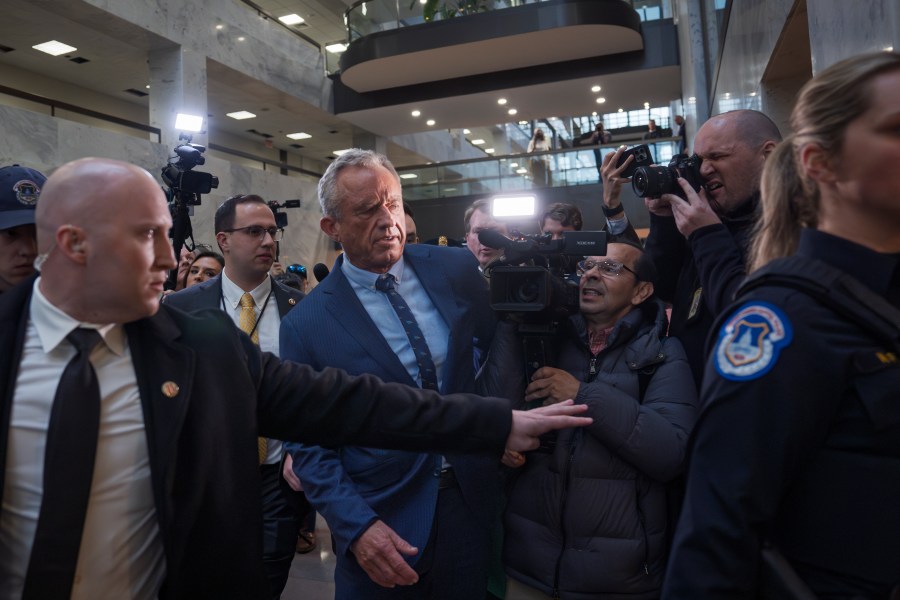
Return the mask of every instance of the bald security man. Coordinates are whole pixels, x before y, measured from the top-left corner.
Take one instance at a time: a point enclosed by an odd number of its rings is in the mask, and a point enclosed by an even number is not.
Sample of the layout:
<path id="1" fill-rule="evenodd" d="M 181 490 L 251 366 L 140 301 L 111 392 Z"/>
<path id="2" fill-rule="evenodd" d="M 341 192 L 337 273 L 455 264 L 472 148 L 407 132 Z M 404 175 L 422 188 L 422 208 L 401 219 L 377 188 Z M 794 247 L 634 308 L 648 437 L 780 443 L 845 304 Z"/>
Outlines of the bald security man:
<path id="1" fill-rule="evenodd" d="M 537 446 L 536 436 L 552 428 L 588 424 L 571 404 L 552 412 L 512 413 L 506 401 L 462 395 L 449 397 L 327 368 L 320 372 L 264 354 L 218 310 L 194 316 L 158 303 L 167 272 L 177 265 L 167 236 L 172 223 L 162 190 L 149 172 L 121 161 L 87 158 L 61 166 L 47 182 L 36 213 L 40 276 L 0 296 L 0 344 L 6 349 L 0 362 L 0 487 L 3 495 L 0 516 L 0 598 L 48 599 L 265 598 L 268 594 L 260 553 L 261 529 L 257 435 L 335 446 L 349 443 L 420 450 L 489 452 L 499 457 L 505 446 L 523 450 Z"/>

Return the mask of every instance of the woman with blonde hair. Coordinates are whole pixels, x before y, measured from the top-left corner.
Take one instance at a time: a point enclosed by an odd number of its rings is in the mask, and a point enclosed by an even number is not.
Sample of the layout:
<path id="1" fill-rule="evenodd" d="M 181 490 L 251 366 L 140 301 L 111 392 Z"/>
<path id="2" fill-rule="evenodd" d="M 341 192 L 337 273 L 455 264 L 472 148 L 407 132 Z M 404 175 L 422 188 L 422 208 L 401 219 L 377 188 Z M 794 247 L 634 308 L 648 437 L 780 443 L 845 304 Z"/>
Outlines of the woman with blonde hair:
<path id="1" fill-rule="evenodd" d="M 725 314 L 707 364 L 702 394 L 704 407 L 693 438 L 684 508 L 675 539 L 663 598 L 900 598 L 900 297 L 900 54 L 884 52 L 853 57 L 823 70 L 803 87 L 792 115 L 793 136 L 782 143 L 766 161 L 761 199 L 762 213 L 752 253 L 752 273 L 738 293 L 738 301 Z"/>

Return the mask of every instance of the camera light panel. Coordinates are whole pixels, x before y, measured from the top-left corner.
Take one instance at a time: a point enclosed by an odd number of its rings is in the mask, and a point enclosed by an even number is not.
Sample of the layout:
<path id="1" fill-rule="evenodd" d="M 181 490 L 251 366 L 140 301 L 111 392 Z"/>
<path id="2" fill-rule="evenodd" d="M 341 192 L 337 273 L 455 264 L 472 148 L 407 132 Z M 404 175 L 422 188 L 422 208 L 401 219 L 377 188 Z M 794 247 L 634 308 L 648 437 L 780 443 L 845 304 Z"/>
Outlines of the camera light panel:
<path id="1" fill-rule="evenodd" d="M 536 197 L 533 195 L 513 195 L 508 196 L 495 196 L 492 200 L 492 215 L 495 217 L 530 217 L 535 215 L 536 203 Z"/>

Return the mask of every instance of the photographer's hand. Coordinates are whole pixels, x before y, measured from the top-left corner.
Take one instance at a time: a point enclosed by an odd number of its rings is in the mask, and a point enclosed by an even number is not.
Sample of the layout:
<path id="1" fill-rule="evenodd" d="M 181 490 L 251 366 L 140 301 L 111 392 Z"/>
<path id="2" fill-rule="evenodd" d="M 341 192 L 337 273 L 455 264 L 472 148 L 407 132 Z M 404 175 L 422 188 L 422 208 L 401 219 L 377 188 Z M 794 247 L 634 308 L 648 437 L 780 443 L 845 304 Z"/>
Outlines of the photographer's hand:
<path id="1" fill-rule="evenodd" d="M 603 201 L 605 206 L 609 209 L 617 208 L 621 204 L 620 199 L 621 189 L 624 184 L 630 181 L 630 178 L 625 178 L 619 177 L 624 170 L 634 161 L 634 156 L 629 156 L 623 164 L 616 167 L 617 162 L 627 147 L 623 145 L 618 148 L 615 152 L 608 153 L 603 160 L 601 170 L 601 176 L 603 187 Z"/>
<path id="2" fill-rule="evenodd" d="M 544 405 L 559 403 L 565 400 L 575 398 L 580 388 L 580 382 L 567 372 L 560 369 L 549 367 L 542 367 L 535 372 L 530 383 L 526 389 L 525 401 L 528 402 L 539 399 L 545 399 Z"/>
<path id="3" fill-rule="evenodd" d="M 668 194 L 664 195 L 663 199 L 669 201 L 678 229 L 686 239 L 697 229 L 710 225 L 719 224 L 721 220 L 711 207 L 707 198 L 705 189 L 701 189 L 699 195 L 684 178 L 678 178 L 678 182 L 687 197 L 687 201 L 677 196 Z"/>

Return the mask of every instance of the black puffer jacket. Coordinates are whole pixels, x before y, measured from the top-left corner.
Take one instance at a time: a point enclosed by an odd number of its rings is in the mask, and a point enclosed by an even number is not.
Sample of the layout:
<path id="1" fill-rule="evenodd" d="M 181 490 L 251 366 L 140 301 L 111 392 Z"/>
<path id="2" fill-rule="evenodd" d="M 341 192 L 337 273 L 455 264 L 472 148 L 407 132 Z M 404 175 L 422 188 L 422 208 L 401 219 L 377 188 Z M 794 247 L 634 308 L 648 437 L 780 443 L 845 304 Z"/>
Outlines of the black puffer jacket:
<path id="1" fill-rule="evenodd" d="M 658 598 L 666 562 L 667 504 L 666 483 L 682 473 L 688 436 L 697 416 L 698 398 L 683 348 L 675 338 L 659 338 L 668 323 L 661 301 L 649 300 L 623 318 L 612 333 L 607 347 L 594 358 L 588 348 L 586 324 L 580 315 L 571 318 L 565 329 L 558 365 L 582 382 L 575 402 L 589 405 L 594 422 L 590 427 L 560 431 L 553 453 L 532 452 L 512 485 L 505 520 L 504 563 L 509 576 L 551 595 L 558 591 L 561 599 L 632 598 Z M 646 381 L 643 403 L 639 400 L 641 371 L 653 373 Z M 592 362 L 596 375 L 590 375 Z"/>

